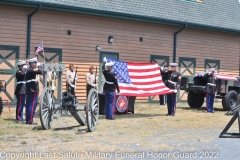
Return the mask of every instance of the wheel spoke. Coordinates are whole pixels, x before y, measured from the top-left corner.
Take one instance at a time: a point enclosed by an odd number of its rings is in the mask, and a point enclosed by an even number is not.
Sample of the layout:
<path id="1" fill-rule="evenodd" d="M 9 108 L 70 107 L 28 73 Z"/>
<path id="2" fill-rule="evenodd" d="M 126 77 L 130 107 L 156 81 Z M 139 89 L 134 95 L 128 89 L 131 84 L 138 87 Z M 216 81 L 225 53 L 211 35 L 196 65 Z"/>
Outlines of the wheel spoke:
<path id="1" fill-rule="evenodd" d="M 98 104 L 96 102 L 96 104 L 92 106 L 93 110 L 95 109 L 95 108 Z"/>
<path id="2" fill-rule="evenodd" d="M 49 93 L 47 96 L 49 107 L 51 105 L 51 101 Z"/>
<path id="3" fill-rule="evenodd" d="M 46 116 L 50 113 L 46 112 L 45 112 L 43 116 L 44 120 L 46 118 L 44 117 L 48 117 Z"/>
<path id="4" fill-rule="evenodd" d="M 44 99 L 48 107 L 49 103 L 47 97 L 45 95 Z"/>
<path id="5" fill-rule="evenodd" d="M 42 112 L 46 111 L 47 109 L 48 111 L 48 108 L 44 108 L 43 110 L 42 108 Z"/>
<path id="6" fill-rule="evenodd" d="M 94 120 L 94 121 L 98 121 L 97 120 L 94 114 L 92 114 L 92 116 Z"/>
<path id="7" fill-rule="evenodd" d="M 49 125 L 49 117 L 47 115 L 47 118 L 45 120 L 46 125 Z"/>
<path id="8" fill-rule="evenodd" d="M 42 102 L 43 106 L 47 106 L 44 108 L 48 108 L 48 105 L 47 104 L 43 102 L 43 104 Z"/>
<path id="9" fill-rule="evenodd" d="M 92 102 L 94 105 L 97 100 L 97 98 L 96 96 Z"/>
<path id="10" fill-rule="evenodd" d="M 92 127 L 95 127 L 95 122 L 93 118 L 93 116 L 91 117 L 92 123 Z"/>

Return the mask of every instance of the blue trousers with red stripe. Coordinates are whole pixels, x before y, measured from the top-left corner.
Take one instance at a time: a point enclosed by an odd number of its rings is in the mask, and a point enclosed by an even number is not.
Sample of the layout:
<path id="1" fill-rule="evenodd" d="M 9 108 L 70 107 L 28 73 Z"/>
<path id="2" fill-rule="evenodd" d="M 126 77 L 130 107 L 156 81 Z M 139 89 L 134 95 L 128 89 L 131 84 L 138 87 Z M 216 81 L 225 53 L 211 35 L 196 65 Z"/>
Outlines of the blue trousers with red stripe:
<path id="1" fill-rule="evenodd" d="M 35 113 L 35 108 L 37 101 L 38 93 L 36 92 L 31 92 L 33 93 L 29 93 L 27 97 L 26 104 L 26 124 L 32 124 L 33 122 L 33 117 Z"/>
<path id="2" fill-rule="evenodd" d="M 112 119 L 114 118 L 115 108 L 116 100 L 116 96 L 115 92 L 113 92 L 105 91 L 105 103 L 106 115 L 106 119 Z"/>
<path id="3" fill-rule="evenodd" d="M 36 103 L 34 107 L 34 111 L 35 109 L 34 114 L 35 116 L 36 106 L 37 108 L 38 96 L 38 92 L 36 98 Z"/>
<path id="4" fill-rule="evenodd" d="M 25 102 L 26 95 L 24 94 L 19 94 L 21 95 L 16 95 L 17 99 L 16 112 L 16 120 L 23 120 L 23 115 L 22 115 Z"/>
<path id="5" fill-rule="evenodd" d="M 207 112 L 212 112 L 213 113 L 214 112 L 214 108 L 213 107 L 215 94 L 207 93 L 206 94 L 206 106 Z"/>
<path id="6" fill-rule="evenodd" d="M 168 111 L 168 115 L 170 115 L 174 116 L 175 115 L 176 107 L 176 94 L 174 93 L 170 94 L 168 94 L 167 97 L 167 103 Z"/>

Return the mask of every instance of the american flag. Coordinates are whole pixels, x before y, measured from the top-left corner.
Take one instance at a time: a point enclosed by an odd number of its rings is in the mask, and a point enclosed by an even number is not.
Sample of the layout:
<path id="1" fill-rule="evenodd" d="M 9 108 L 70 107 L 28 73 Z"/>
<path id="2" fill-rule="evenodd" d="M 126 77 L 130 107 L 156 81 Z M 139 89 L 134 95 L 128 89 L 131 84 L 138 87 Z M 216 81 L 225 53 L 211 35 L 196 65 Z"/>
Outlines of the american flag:
<path id="1" fill-rule="evenodd" d="M 153 96 L 165 94 L 174 93 L 174 91 L 166 87 L 162 80 L 159 66 L 155 63 L 142 63 L 126 62 L 114 60 L 107 58 L 107 62 L 114 62 L 113 70 L 112 70 L 117 76 L 117 78 L 120 90 L 120 94 L 123 96 Z"/>
<path id="2" fill-rule="evenodd" d="M 41 42 L 38 47 L 35 53 L 35 56 L 38 55 L 39 52 L 43 51 L 43 42 Z"/>

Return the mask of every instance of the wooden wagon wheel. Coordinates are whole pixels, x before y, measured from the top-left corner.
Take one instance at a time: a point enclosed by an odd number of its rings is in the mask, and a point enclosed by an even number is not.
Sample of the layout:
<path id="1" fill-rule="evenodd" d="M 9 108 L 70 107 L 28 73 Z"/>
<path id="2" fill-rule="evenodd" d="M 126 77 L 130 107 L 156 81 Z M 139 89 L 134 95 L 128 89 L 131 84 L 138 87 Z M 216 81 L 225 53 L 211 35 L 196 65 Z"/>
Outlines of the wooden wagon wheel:
<path id="1" fill-rule="evenodd" d="M 99 110 L 99 102 L 97 90 L 93 89 L 91 89 L 88 95 L 88 99 L 86 107 L 86 118 L 88 129 L 91 133 L 92 132 L 96 129 L 97 122 L 98 120 Z"/>
<path id="2" fill-rule="evenodd" d="M 40 118 L 41 124 L 43 128 L 44 129 L 46 130 L 51 128 L 52 120 L 53 120 L 54 108 L 54 104 L 52 91 L 47 87 L 45 87 L 41 96 L 40 103 Z"/>

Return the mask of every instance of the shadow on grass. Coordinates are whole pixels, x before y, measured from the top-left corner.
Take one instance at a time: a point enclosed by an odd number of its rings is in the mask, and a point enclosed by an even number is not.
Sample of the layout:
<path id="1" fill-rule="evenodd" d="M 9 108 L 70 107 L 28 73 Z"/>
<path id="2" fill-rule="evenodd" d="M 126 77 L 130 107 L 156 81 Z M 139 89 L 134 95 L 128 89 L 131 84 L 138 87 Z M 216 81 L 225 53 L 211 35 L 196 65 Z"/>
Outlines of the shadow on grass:
<path id="1" fill-rule="evenodd" d="M 35 131 L 41 130 L 45 130 L 41 127 L 43 126 L 36 126 L 31 129 Z"/>
<path id="2" fill-rule="evenodd" d="M 143 114 L 137 113 L 133 114 L 129 113 L 131 114 L 117 114 L 115 115 L 117 119 L 128 118 L 143 118 L 144 117 L 149 118 L 153 117 L 166 116 L 166 114 Z M 106 116 L 104 115 L 99 115 L 99 118 L 97 119 L 106 119 Z"/>
<path id="3" fill-rule="evenodd" d="M 77 125 L 75 126 L 64 127 L 58 128 L 53 129 L 53 131 L 57 131 L 66 130 L 71 130 L 78 127 L 81 127 L 83 125 Z"/>
<path id="4" fill-rule="evenodd" d="M 206 111 L 206 107 L 196 108 L 184 107 L 177 107 L 177 109 L 180 108 L 179 109 L 192 111 L 197 112 L 205 112 Z M 223 108 L 214 108 L 214 111 L 220 111 L 227 112 L 223 110 Z"/>
<path id="5" fill-rule="evenodd" d="M 15 119 L 11 118 L 6 118 L 8 119 L 3 119 L 4 121 L 16 123 L 25 123 L 25 120 L 21 121 L 19 121 Z"/>
<path id="6" fill-rule="evenodd" d="M 117 114 L 116 118 L 118 119 L 131 118 L 150 118 L 155 117 L 166 116 L 166 114 L 144 114 L 137 113 L 133 114 Z"/>

